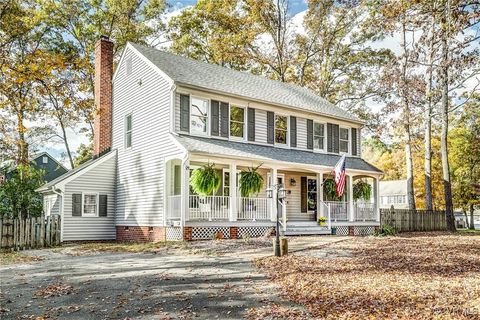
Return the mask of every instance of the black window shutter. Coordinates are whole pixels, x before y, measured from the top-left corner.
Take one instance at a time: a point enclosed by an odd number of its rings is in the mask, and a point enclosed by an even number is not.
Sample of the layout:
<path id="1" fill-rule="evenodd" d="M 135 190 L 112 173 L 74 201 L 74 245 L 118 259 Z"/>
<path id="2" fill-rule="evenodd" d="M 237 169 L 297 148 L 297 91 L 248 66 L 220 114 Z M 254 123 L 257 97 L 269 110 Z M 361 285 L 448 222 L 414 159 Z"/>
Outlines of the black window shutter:
<path id="1" fill-rule="evenodd" d="M 307 149 L 313 149 L 313 120 L 309 119 L 307 119 Z"/>
<path id="2" fill-rule="evenodd" d="M 189 131 L 190 113 L 190 99 L 188 95 L 180 95 L 180 130 L 188 132 Z"/>
<path id="3" fill-rule="evenodd" d="M 229 138 L 229 107 L 228 103 L 222 102 L 220 104 L 220 133 L 221 137 Z"/>
<path id="4" fill-rule="evenodd" d="M 357 129 L 352 127 L 351 132 L 352 138 L 351 136 L 352 142 L 352 155 L 356 156 L 357 154 Z"/>
<path id="5" fill-rule="evenodd" d="M 248 141 L 255 141 L 255 109 L 249 107 L 248 110 L 248 124 L 247 128 L 248 136 Z"/>
<path id="6" fill-rule="evenodd" d="M 333 125 L 333 152 L 338 153 L 339 153 L 339 125 Z"/>
<path id="7" fill-rule="evenodd" d="M 72 216 L 81 216 L 82 214 L 82 194 L 72 194 Z"/>
<path id="8" fill-rule="evenodd" d="M 212 100 L 211 103 L 211 135 L 214 136 L 218 136 L 219 134 L 219 102 L 214 100 Z"/>
<path id="9" fill-rule="evenodd" d="M 274 112 L 268 111 L 267 112 L 267 143 L 272 144 L 274 144 L 274 133 L 275 129 L 274 124 Z"/>
<path id="10" fill-rule="evenodd" d="M 104 217 L 108 216 L 107 215 L 107 195 L 99 195 L 99 216 Z"/>
<path id="11" fill-rule="evenodd" d="M 293 147 L 297 147 L 297 121 L 296 117 L 292 116 L 290 116 L 290 146 Z"/>
<path id="12" fill-rule="evenodd" d="M 333 152 L 333 126 L 331 123 L 327 123 L 327 152 Z"/>
<path id="13" fill-rule="evenodd" d="M 301 211 L 302 213 L 306 213 L 307 211 L 307 178 L 305 177 L 301 177 Z"/>

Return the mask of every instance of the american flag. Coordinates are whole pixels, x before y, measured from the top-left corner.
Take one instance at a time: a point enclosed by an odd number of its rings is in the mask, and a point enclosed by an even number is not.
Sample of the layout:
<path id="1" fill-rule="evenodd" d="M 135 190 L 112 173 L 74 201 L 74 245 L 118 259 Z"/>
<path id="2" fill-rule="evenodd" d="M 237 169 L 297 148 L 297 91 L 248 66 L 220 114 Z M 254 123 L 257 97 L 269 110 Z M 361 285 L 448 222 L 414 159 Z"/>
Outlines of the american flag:
<path id="1" fill-rule="evenodd" d="M 337 163 L 333 171 L 335 179 L 337 196 L 340 197 L 344 194 L 345 188 L 346 177 L 345 174 L 345 155 L 343 155 Z"/>

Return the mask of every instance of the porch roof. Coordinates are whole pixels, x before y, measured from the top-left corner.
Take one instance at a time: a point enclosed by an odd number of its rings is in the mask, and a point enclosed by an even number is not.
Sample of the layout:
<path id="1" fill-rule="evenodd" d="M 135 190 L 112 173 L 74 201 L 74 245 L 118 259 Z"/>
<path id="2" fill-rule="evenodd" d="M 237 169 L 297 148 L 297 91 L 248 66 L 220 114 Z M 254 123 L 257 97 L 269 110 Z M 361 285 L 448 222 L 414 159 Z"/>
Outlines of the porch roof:
<path id="1" fill-rule="evenodd" d="M 334 167 L 340 158 L 340 155 L 321 153 L 291 149 L 281 148 L 270 146 L 224 140 L 212 138 L 205 138 L 192 136 L 180 135 L 175 137 L 189 152 L 231 157 L 249 159 L 257 159 L 263 161 L 276 161 L 303 164 L 320 165 L 318 166 Z M 346 168 L 349 169 L 380 173 L 383 172 L 359 157 L 346 157 Z"/>

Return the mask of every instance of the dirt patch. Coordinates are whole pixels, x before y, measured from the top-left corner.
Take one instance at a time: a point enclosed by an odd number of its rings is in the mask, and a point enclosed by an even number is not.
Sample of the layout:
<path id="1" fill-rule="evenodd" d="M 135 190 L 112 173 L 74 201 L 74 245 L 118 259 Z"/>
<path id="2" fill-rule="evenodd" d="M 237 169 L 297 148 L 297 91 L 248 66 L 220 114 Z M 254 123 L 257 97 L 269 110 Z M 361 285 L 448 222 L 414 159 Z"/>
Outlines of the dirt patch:
<path id="1" fill-rule="evenodd" d="M 387 318 L 406 319 L 432 318 L 453 319 L 480 319 L 480 237 L 476 236 L 453 235 L 442 233 L 416 233 L 398 237 L 379 238 L 375 237 L 357 237 L 341 242 L 330 244 L 325 248 L 307 251 L 280 258 L 271 257 L 257 260 L 255 265 L 267 273 L 268 277 L 282 287 L 282 294 L 295 302 L 304 304 L 314 317 L 330 319 L 346 318 L 353 319 L 383 319 Z M 335 252 L 348 253 L 351 257 L 335 256 Z M 315 257 L 315 252 L 321 254 Z"/>
<path id="2" fill-rule="evenodd" d="M 31 263 L 33 262 L 42 260 L 42 258 L 41 257 L 26 255 L 19 252 L 0 252 L 0 264 L 3 265 L 19 264 L 24 263 Z"/>
<path id="3" fill-rule="evenodd" d="M 272 247 L 272 242 L 271 238 L 263 237 L 262 238 L 240 239 L 236 240 L 228 239 L 217 240 L 201 241 L 195 241 L 189 242 L 187 246 L 185 247 L 190 253 L 195 254 L 207 255 L 222 256 L 230 253 L 239 252 L 243 252 L 249 250 Z"/>

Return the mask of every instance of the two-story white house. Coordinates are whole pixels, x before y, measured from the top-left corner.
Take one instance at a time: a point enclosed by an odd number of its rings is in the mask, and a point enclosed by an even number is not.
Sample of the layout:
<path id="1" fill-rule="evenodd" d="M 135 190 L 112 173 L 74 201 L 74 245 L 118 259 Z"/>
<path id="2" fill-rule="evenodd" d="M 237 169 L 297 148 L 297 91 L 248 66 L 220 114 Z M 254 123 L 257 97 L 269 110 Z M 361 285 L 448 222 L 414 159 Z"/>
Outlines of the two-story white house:
<path id="1" fill-rule="evenodd" d="M 360 142 L 363 122 L 351 114 L 331 104 L 308 89 L 213 65 L 132 43 L 127 45 L 113 74 L 113 44 L 103 37 L 96 45 L 95 95 L 97 110 L 95 125 L 95 159 L 38 189 L 44 194 L 57 197 L 56 212 L 62 215 L 62 240 L 108 239 L 144 241 L 166 239 L 205 239 L 220 231 L 226 237 L 258 236 L 275 226 L 277 207 L 265 192 L 272 184 L 281 183 L 286 190 L 286 197 L 280 205 L 281 231 L 287 234 L 337 233 L 342 234 L 369 234 L 379 225 L 379 179 L 382 172 L 362 159 Z M 221 187 L 213 196 L 198 196 L 191 191 L 189 180 L 192 170 L 207 163 L 214 163 L 221 177 Z M 324 191 L 324 181 L 331 178 L 333 168 L 343 153 L 346 157 L 346 193 L 340 201 L 330 201 Z M 243 199 L 238 192 L 238 176 L 240 171 L 259 166 L 266 185 L 260 193 Z M 371 184 L 373 191 L 371 200 L 353 201 L 353 185 L 359 178 Z M 316 220 L 323 215 L 329 222 L 328 227 L 320 229 Z"/>

